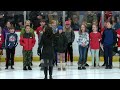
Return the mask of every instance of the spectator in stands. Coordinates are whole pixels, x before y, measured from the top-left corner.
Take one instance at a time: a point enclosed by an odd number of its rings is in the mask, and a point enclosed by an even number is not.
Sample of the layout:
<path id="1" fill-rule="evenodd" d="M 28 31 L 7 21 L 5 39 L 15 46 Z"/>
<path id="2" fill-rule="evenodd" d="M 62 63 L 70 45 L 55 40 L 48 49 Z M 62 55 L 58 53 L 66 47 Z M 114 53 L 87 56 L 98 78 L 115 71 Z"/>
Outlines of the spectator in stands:
<path id="1" fill-rule="evenodd" d="M 9 21 L 7 21 L 5 26 L 2 31 L 2 32 L 4 36 L 5 39 L 8 32 L 9 34 L 9 28 L 13 26 L 13 24 Z"/>
<path id="2" fill-rule="evenodd" d="M 116 30 L 120 28 L 120 24 L 117 20 L 117 17 L 112 16 L 111 18 L 112 22 L 112 27 L 115 31 Z"/>
<path id="3" fill-rule="evenodd" d="M 88 22 L 87 23 L 87 28 L 89 31 L 89 33 L 92 32 L 92 23 L 93 21 L 97 21 L 97 18 L 96 13 L 95 15 L 92 11 L 88 11 L 86 17 L 85 16 L 84 21 Z"/>
<path id="4" fill-rule="evenodd" d="M 23 27 L 24 28 L 23 22 L 21 21 L 20 21 L 16 24 L 19 24 L 15 26 L 17 27 L 14 29 L 19 30 L 21 31 Z"/>
<path id="5" fill-rule="evenodd" d="M 72 24 L 71 25 L 72 29 L 75 31 L 79 31 L 79 21 L 78 17 L 74 17 L 76 18 L 74 19 Z"/>
<path id="6" fill-rule="evenodd" d="M 40 11 L 31 11 L 29 15 L 30 17 L 30 19 L 33 25 L 33 29 L 36 30 L 39 25 L 40 20 L 43 19 L 43 16 Z"/>
<path id="7" fill-rule="evenodd" d="M 64 29 L 65 33 L 66 37 L 67 37 L 68 43 L 67 48 L 65 54 L 65 61 L 67 65 L 67 53 L 69 53 L 70 57 L 71 65 L 73 65 L 73 50 L 72 43 L 73 43 L 75 38 L 75 34 L 71 27 L 71 22 L 70 21 L 66 21 L 65 24 L 65 31 Z"/>
<path id="8" fill-rule="evenodd" d="M 5 27 L 6 19 L 6 13 L 4 11 L 0 11 L 0 25 L 3 29 Z"/>

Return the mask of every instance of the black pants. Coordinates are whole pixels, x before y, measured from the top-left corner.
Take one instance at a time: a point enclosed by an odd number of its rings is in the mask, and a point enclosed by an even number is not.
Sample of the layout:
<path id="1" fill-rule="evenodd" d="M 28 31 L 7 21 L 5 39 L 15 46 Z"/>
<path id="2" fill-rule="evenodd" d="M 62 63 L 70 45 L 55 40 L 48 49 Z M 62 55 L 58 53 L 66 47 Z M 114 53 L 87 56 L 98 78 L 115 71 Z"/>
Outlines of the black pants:
<path id="1" fill-rule="evenodd" d="M 47 72 L 49 67 L 49 75 L 52 76 L 53 66 L 53 60 L 51 59 L 52 60 L 44 59 L 44 74 L 46 78 L 47 76 Z"/>
<path id="2" fill-rule="evenodd" d="M 113 54 L 112 56 L 113 46 L 111 45 L 107 45 L 109 46 L 104 46 L 104 52 L 105 58 L 106 68 L 108 66 L 112 66 L 112 60 Z"/>
<path id="3" fill-rule="evenodd" d="M 6 62 L 6 66 L 7 68 L 11 59 L 11 66 L 14 65 L 14 57 L 15 51 L 15 47 L 14 47 L 10 49 L 8 47 L 6 50 L 6 55 L 7 57 Z"/>
<path id="4" fill-rule="evenodd" d="M 68 43 L 67 48 L 65 54 L 65 62 L 67 62 L 67 51 L 69 53 L 70 57 L 70 61 L 73 62 L 73 48 L 71 43 Z"/>

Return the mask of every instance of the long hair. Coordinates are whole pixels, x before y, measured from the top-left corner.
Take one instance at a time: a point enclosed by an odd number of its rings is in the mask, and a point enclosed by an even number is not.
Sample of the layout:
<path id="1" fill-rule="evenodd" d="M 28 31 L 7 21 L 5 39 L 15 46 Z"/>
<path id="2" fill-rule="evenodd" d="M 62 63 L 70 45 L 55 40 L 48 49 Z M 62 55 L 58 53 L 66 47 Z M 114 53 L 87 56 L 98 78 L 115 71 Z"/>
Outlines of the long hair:
<path id="1" fill-rule="evenodd" d="M 53 37 L 53 34 L 52 27 L 47 26 L 45 29 L 45 33 L 44 34 L 47 38 L 51 38 L 52 35 Z"/>
<path id="2" fill-rule="evenodd" d="M 79 31 L 79 35 L 82 34 L 81 26 L 84 25 L 85 29 L 85 33 L 87 29 L 87 28 L 85 24 L 81 24 L 80 27 Z"/>

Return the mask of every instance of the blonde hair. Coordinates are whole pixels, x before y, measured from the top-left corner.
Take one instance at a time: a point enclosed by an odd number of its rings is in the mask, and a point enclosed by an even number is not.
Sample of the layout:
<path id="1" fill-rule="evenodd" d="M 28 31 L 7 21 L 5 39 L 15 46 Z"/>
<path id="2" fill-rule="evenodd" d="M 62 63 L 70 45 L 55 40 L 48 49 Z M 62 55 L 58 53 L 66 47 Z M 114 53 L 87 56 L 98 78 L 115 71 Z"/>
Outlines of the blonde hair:
<path id="1" fill-rule="evenodd" d="M 56 23 L 58 23 L 54 20 L 51 20 L 51 24 Z"/>
<path id="2" fill-rule="evenodd" d="M 26 20 L 25 23 L 25 27 L 26 25 L 26 23 L 29 22 L 30 24 L 30 20 Z"/>

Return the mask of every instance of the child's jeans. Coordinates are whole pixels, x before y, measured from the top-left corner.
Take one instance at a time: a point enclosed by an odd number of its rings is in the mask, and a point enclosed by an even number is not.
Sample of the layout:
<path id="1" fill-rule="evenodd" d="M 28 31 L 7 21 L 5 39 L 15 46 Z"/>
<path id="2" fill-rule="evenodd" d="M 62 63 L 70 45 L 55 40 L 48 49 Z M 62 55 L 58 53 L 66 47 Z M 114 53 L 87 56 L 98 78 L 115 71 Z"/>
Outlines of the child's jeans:
<path id="1" fill-rule="evenodd" d="M 81 68 L 81 66 L 85 66 L 86 60 L 87 47 L 84 47 L 79 45 L 79 60 L 78 64 Z"/>
<path id="2" fill-rule="evenodd" d="M 99 64 L 99 49 L 91 49 L 92 61 L 92 66 L 94 66 L 94 62 L 96 59 L 96 66 L 100 65 Z"/>

